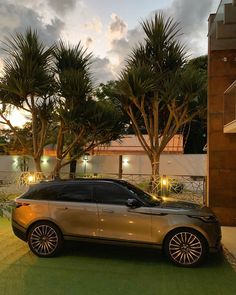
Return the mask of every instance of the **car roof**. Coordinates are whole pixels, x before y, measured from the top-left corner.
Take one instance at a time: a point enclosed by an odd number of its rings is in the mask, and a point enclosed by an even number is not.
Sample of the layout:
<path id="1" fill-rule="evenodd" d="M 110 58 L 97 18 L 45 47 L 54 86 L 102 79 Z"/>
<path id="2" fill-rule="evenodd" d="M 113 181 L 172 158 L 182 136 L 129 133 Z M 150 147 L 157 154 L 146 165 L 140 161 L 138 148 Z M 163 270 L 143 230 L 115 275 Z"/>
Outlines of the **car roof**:
<path id="1" fill-rule="evenodd" d="M 29 187 L 32 188 L 36 188 L 45 187 L 53 185 L 74 184 L 77 183 L 90 183 L 95 182 L 93 183 L 100 182 L 111 182 L 120 184 L 124 184 L 128 182 L 125 181 L 120 179 L 104 178 L 77 178 L 75 179 L 62 179 L 48 180 L 44 180 L 36 184 L 33 184 Z"/>

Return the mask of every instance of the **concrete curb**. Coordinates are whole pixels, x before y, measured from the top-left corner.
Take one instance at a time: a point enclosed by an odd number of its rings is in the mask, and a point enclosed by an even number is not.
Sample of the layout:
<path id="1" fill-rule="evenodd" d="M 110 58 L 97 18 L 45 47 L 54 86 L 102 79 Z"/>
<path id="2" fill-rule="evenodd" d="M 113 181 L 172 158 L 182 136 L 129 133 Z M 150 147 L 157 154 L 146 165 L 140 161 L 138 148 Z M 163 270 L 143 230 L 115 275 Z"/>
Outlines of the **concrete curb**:
<path id="1" fill-rule="evenodd" d="M 224 246 L 223 245 L 223 250 L 224 256 L 226 259 L 231 265 L 234 271 L 236 272 L 236 259 L 232 253 Z"/>

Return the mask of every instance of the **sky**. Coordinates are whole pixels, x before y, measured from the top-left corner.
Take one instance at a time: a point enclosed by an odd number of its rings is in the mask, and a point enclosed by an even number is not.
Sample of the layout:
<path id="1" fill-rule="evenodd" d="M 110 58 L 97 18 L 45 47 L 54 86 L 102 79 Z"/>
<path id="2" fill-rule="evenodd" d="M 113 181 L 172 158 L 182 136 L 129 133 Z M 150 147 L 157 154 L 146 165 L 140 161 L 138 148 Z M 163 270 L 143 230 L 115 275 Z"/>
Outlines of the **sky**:
<path id="1" fill-rule="evenodd" d="M 0 0 L 0 41 L 4 41 L 8 37 L 16 32 L 25 32 L 26 28 L 30 27 L 36 29 L 41 39 L 46 45 L 50 45 L 60 39 L 65 41 L 72 45 L 76 44 L 81 41 L 82 45 L 93 54 L 93 63 L 92 70 L 94 78 L 96 84 L 118 78 L 120 72 L 125 63 L 126 59 L 134 47 L 143 40 L 144 36 L 140 24 L 143 21 L 151 18 L 155 12 L 162 12 L 167 17 L 172 17 L 179 25 L 182 30 L 181 40 L 185 46 L 187 53 L 190 58 L 202 55 L 207 54 L 207 38 L 208 18 L 211 13 L 215 13 L 219 4 L 220 0 Z M 2 69 L 5 56 L 0 43 L 0 70 Z"/>

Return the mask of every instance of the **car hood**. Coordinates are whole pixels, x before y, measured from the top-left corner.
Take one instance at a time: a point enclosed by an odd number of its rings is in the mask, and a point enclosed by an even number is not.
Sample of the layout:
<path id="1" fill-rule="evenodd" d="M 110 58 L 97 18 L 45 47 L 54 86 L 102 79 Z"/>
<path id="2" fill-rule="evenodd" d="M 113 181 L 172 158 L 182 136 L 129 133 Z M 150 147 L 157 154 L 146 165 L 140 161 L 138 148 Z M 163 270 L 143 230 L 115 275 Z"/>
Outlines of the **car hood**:
<path id="1" fill-rule="evenodd" d="M 211 210 L 211 209 L 204 205 L 194 203 L 183 200 L 178 200 L 171 198 L 165 197 L 160 204 L 159 207 L 160 208 L 164 210 L 166 209 L 167 211 L 170 210 L 173 214 L 173 211 L 179 212 L 180 214 L 183 213 L 187 213 L 186 211 L 193 213 L 197 215 L 205 215 L 214 214 Z"/>
<path id="2" fill-rule="evenodd" d="M 201 209 L 205 206 L 202 205 L 191 202 L 190 202 L 183 200 L 178 200 L 170 198 L 168 198 L 164 197 L 162 203 L 161 201 L 160 207 L 164 208 L 183 209 Z"/>

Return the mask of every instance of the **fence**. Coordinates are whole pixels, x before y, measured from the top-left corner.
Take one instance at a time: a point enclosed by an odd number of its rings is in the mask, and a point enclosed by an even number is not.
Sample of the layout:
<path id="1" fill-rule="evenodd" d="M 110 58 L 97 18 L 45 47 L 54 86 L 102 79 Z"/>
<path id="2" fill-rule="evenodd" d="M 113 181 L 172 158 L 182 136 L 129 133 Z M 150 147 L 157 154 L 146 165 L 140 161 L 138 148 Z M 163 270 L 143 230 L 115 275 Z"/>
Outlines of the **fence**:
<path id="1" fill-rule="evenodd" d="M 202 204 L 206 204 L 206 177 L 200 176 L 179 176 L 171 175 L 172 176 L 162 175 L 155 180 L 155 192 L 159 195 L 171 197 L 178 199 L 182 199 Z M 27 190 L 29 185 L 44 180 L 51 180 L 52 177 L 51 173 L 27 172 L 12 172 L 0 171 L 0 196 L 6 196 L 12 194 L 19 194 Z M 122 179 L 134 184 L 145 190 L 149 190 L 151 177 L 151 174 L 123 174 Z M 100 174 L 97 173 L 93 174 L 77 174 L 73 175 L 73 178 L 79 178 L 83 177 L 88 178 L 112 178 L 117 179 L 119 178 L 118 174 L 113 173 L 109 174 Z M 72 176 L 68 173 L 61 173 L 61 179 L 67 179 Z"/>

